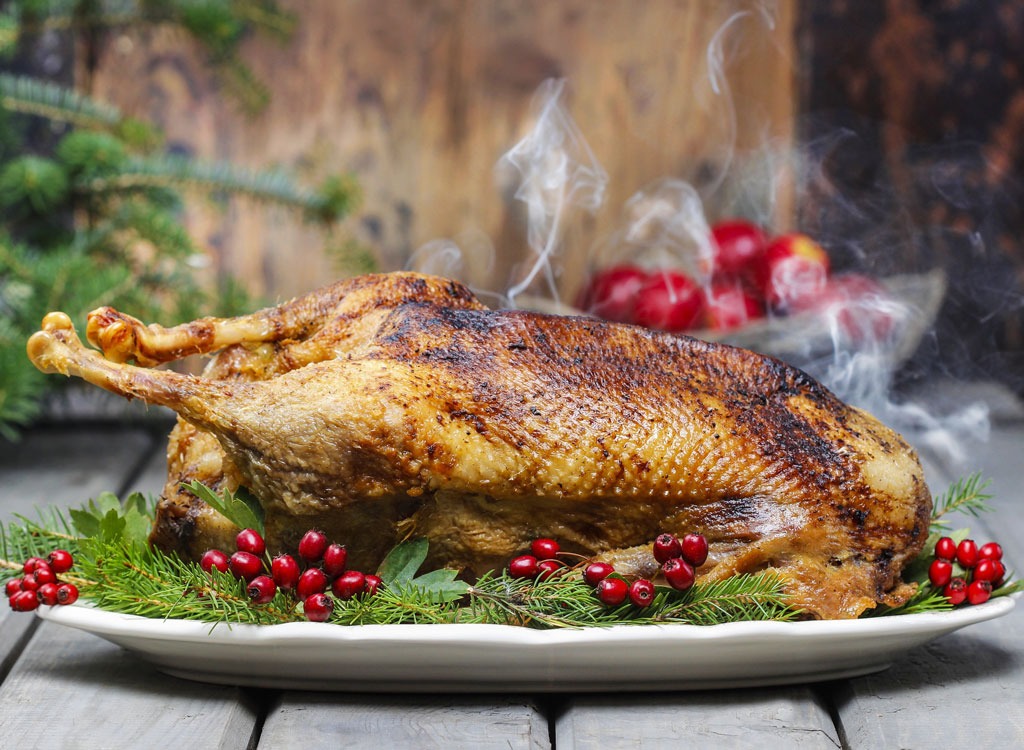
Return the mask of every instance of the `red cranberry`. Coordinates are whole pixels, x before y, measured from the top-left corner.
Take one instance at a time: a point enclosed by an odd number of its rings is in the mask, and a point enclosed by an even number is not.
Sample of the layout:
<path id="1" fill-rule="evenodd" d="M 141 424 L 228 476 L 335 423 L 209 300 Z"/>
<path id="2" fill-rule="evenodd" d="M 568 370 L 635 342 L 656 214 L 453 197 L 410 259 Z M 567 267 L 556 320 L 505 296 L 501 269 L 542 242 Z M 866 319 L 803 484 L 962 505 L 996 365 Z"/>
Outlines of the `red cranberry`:
<path id="1" fill-rule="evenodd" d="M 328 620 L 333 610 L 334 603 L 331 598 L 322 593 L 315 593 L 303 599 L 303 610 L 307 620 L 315 622 L 324 622 Z"/>
<path id="2" fill-rule="evenodd" d="M 10 597 L 22 591 L 22 578 L 14 578 L 7 581 L 5 585 L 5 594 Z"/>
<path id="3" fill-rule="evenodd" d="M 371 574 L 365 574 L 364 591 L 368 596 L 372 596 L 376 594 L 382 584 L 382 580 L 379 576 Z"/>
<path id="4" fill-rule="evenodd" d="M 655 538 L 653 545 L 653 554 L 655 558 L 659 563 L 663 563 L 670 559 L 679 557 L 681 553 L 681 544 L 677 537 L 669 533 L 664 533 Z"/>
<path id="5" fill-rule="evenodd" d="M 596 588 L 598 599 L 604 604 L 610 606 L 616 606 L 622 604 L 627 598 L 629 587 L 624 579 L 608 577 L 599 581 Z"/>
<path id="6" fill-rule="evenodd" d="M 363 592 L 365 585 L 365 575 L 358 571 L 350 570 L 345 572 L 333 581 L 331 588 L 332 592 L 337 599 L 344 600 L 350 599 L 357 594 Z"/>
<path id="7" fill-rule="evenodd" d="M 58 586 L 57 595 L 57 603 L 61 605 L 69 605 L 74 603 L 79 597 L 79 592 L 76 586 L 70 583 L 65 583 Z"/>
<path id="8" fill-rule="evenodd" d="M 687 591 L 692 587 L 695 581 L 695 570 L 687 561 L 681 558 L 674 558 L 665 562 L 662 566 L 662 572 L 670 586 L 679 591 Z"/>
<path id="9" fill-rule="evenodd" d="M 545 559 L 538 562 L 538 578 L 541 580 L 547 580 L 556 575 L 563 567 L 559 561 L 552 559 Z"/>
<path id="10" fill-rule="evenodd" d="M 326 576 L 323 571 L 318 568 L 309 568 L 301 574 L 296 585 L 296 592 L 300 598 L 304 600 L 314 594 L 323 593 L 326 589 L 328 581 Z"/>
<path id="11" fill-rule="evenodd" d="M 509 563 L 508 569 L 510 576 L 517 578 L 532 578 L 536 577 L 539 571 L 537 558 L 531 555 L 522 555 L 512 559 Z"/>
<path id="12" fill-rule="evenodd" d="M 936 543 L 934 553 L 937 558 L 951 562 L 956 558 L 957 544 L 951 537 L 946 536 L 940 538 Z"/>
<path id="13" fill-rule="evenodd" d="M 938 587 L 944 587 L 952 580 L 953 564 L 948 561 L 940 559 L 934 559 L 929 567 L 929 579 L 932 585 Z"/>
<path id="14" fill-rule="evenodd" d="M 273 600 L 276 593 L 277 587 L 274 581 L 270 576 L 264 575 L 258 575 L 249 582 L 247 588 L 248 595 L 253 602 L 257 604 L 266 604 Z"/>
<path id="15" fill-rule="evenodd" d="M 286 554 L 274 558 L 271 565 L 271 574 L 276 585 L 283 590 L 287 591 L 294 589 L 298 582 L 301 572 L 299 565 L 292 556 Z"/>
<path id="16" fill-rule="evenodd" d="M 60 586 L 54 582 L 49 582 L 40 586 L 36 593 L 40 603 L 50 606 L 57 604 L 57 593 Z"/>
<path id="17" fill-rule="evenodd" d="M 978 561 L 972 573 L 972 579 L 975 581 L 987 581 L 993 584 L 1001 578 L 1004 573 L 1005 569 L 1000 561 L 987 558 L 983 558 Z"/>
<path id="18" fill-rule="evenodd" d="M 975 580 L 968 585 L 966 591 L 966 598 L 971 605 L 976 605 L 981 604 L 989 600 L 992 592 L 992 583 L 985 580 Z"/>
<path id="19" fill-rule="evenodd" d="M 703 564 L 707 560 L 708 554 L 708 544 L 704 536 L 700 534 L 686 534 L 681 541 L 682 549 L 682 558 L 696 568 Z"/>
<path id="20" fill-rule="evenodd" d="M 956 560 L 963 568 L 970 569 L 974 567 L 978 559 L 978 549 L 976 543 L 971 539 L 965 539 L 957 545 Z"/>
<path id="21" fill-rule="evenodd" d="M 47 563 L 43 558 L 36 556 L 31 556 L 23 563 L 23 573 L 28 574 L 33 573 L 38 566 Z"/>
<path id="22" fill-rule="evenodd" d="M 557 556 L 560 550 L 560 545 L 556 540 L 548 538 L 537 538 L 531 544 L 531 553 L 539 560 L 553 559 Z"/>
<path id="23" fill-rule="evenodd" d="M 609 563 L 597 561 L 591 563 L 586 566 L 583 572 L 583 577 L 586 583 L 595 586 L 602 580 L 608 577 L 614 570 L 613 566 Z"/>
<path id="24" fill-rule="evenodd" d="M 347 563 L 347 550 L 345 546 L 337 544 L 331 544 L 325 550 L 323 556 L 323 569 L 329 578 L 335 578 L 345 572 Z"/>
<path id="25" fill-rule="evenodd" d="M 9 598 L 9 604 L 12 610 L 19 612 L 27 612 L 35 610 L 38 606 L 39 602 L 35 591 L 24 590 Z"/>
<path id="26" fill-rule="evenodd" d="M 995 542 L 989 542 L 979 547 L 978 554 L 979 559 L 986 559 L 996 561 L 1001 561 L 1003 556 L 1002 546 Z"/>
<path id="27" fill-rule="evenodd" d="M 967 585 L 964 579 L 960 577 L 953 577 L 950 581 L 943 589 L 943 594 L 952 605 L 956 606 L 962 603 L 966 600 Z"/>
<path id="28" fill-rule="evenodd" d="M 229 559 L 229 568 L 232 574 L 241 579 L 249 581 L 259 575 L 263 572 L 263 564 L 261 559 L 252 553 L 242 551 L 238 551 L 231 555 Z"/>
<path id="29" fill-rule="evenodd" d="M 649 580 L 641 578 L 636 580 L 629 586 L 628 595 L 631 602 L 638 607 L 647 607 L 653 602 L 655 594 L 655 588 L 652 582 Z"/>
<path id="30" fill-rule="evenodd" d="M 236 537 L 236 549 L 239 551 L 247 552 L 260 557 L 264 554 L 266 547 L 263 537 L 254 529 L 248 528 L 240 531 Z"/>
<path id="31" fill-rule="evenodd" d="M 229 558 L 222 550 L 210 549 L 203 553 L 200 561 L 200 565 L 203 570 L 208 573 L 214 568 L 221 572 L 227 572 L 229 568 Z"/>
<path id="32" fill-rule="evenodd" d="M 298 547 L 298 553 L 304 560 L 310 563 L 315 563 L 321 560 L 328 545 L 328 539 L 321 531 L 315 530 L 311 530 L 306 532 L 300 541 Z"/>
<path id="33" fill-rule="evenodd" d="M 60 574 L 66 572 L 72 568 L 74 560 L 72 554 L 66 550 L 62 549 L 56 549 L 49 554 L 48 561 L 51 567 L 55 573 Z"/>

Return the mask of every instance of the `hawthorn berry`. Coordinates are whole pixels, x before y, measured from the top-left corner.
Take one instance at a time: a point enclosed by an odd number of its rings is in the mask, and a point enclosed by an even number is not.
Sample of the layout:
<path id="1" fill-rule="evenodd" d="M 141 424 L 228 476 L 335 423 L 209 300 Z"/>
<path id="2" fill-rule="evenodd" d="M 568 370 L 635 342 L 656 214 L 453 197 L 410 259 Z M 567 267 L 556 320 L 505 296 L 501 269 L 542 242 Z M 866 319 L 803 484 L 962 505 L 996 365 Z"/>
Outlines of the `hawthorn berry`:
<path id="1" fill-rule="evenodd" d="M 333 610 L 334 603 L 331 598 L 322 593 L 315 593 L 303 599 L 303 611 L 308 621 L 315 622 L 324 622 L 328 620 Z"/>
<path id="2" fill-rule="evenodd" d="M 936 558 L 952 562 L 956 557 L 957 546 L 955 541 L 950 537 L 946 536 L 940 538 L 936 543 L 934 553 Z"/>
<path id="3" fill-rule="evenodd" d="M 38 606 L 39 602 L 35 591 L 23 590 L 9 598 L 9 604 L 11 609 L 17 612 L 27 612 L 35 610 Z"/>
<path id="4" fill-rule="evenodd" d="M 293 589 L 297 585 L 301 572 L 300 568 L 296 560 L 290 555 L 284 554 L 273 559 L 271 566 L 271 574 L 274 581 L 279 588 L 286 591 Z"/>
<path id="5" fill-rule="evenodd" d="M 55 573 L 60 574 L 66 572 L 72 568 L 74 562 L 72 554 L 66 550 L 62 549 L 56 549 L 49 554 L 47 559 L 51 567 Z"/>
<path id="6" fill-rule="evenodd" d="M 31 556 L 23 563 L 23 573 L 28 574 L 33 573 L 38 566 L 42 564 L 47 564 L 43 558 L 36 556 Z"/>
<path id="7" fill-rule="evenodd" d="M 263 565 L 262 560 L 253 553 L 242 551 L 237 551 L 230 556 L 229 561 L 229 568 L 232 574 L 241 579 L 249 581 L 259 575 L 263 570 Z"/>
<path id="8" fill-rule="evenodd" d="M 201 556 L 200 565 L 203 570 L 208 573 L 214 568 L 221 572 L 227 572 L 229 568 L 229 558 L 225 553 L 217 549 L 209 549 Z"/>
<path id="9" fill-rule="evenodd" d="M 586 583 L 595 586 L 602 580 L 608 577 L 614 570 L 612 565 L 605 562 L 597 561 L 589 564 L 584 568 L 583 577 Z"/>
<path id="10" fill-rule="evenodd" d="M 963 568 L 970 569 L 974 567 L 978 559 L 978 549 L 976 543 L 971 539 L 965 539 L 957 545 L 956 560 Z"/>
<path id="11" fill-rule="evenodd" d="M 315 594 L 323 593 L 326 589 L 328 581 L 325 573 L 318 568 L 309 568 L 302 573 L 299 577 L 295 589 L 298 596 L 304 600 Z"/>
<path id="12" fill-rule="evenodd" d="M 376 594 L 382 584 L 382 580 L 379 576 L 371 574 L 366 574 L 364 580 L 364 591 L 368 596 L 372 596 Z"/>
<path id="13" fill-rule="evenodd" d="M 598 599 L 604 604 L 610 606 L 616 606 L 622 604 L 627 597 L 629 588 L 628 584 L 624 579 L 615 577 L 607 577 L 598 582 L 596 589 Z"/>
<path id="14" fill-rule="evenodd" d="M 32 575 L 39 586 L 49 583 L 53 583 L 57 581 L 57 577 L 48 564 L 39 564 L 31 575 Z"/>
<path id="15" fill-rule="evenodd" d="M 681 591 L 687 591 L 692 587 L 695 581 L 695 570 L 687 561 L 681 558 L 673 558 L 662 564 L 662 572 L 670 586 L 675 589 Z"/>
<path id="16" fill-rule="evenodd" d="M 992 582 L 985 580 L 974 580 L 967 586 L 966 593 L 966 598 L 971 605 L 976 605 L 984 603 L 990 598 L 992 591 Z"/>
<path id="17" fill-rule="evenodd" d="M 236 549 L 239 551 L 247 552 L 257 556 L 263 555 L 266 549 L 265 540 L 255 529 L 247 528 L 239 532 L 236 537 Z"/>
<path id="18" fill-rule="evenodd" d="M 647 607 L 653 602 L 655 594 L 655 588 L 653 584 L 650 580 L 641 578 L 636 580 L 629 586 L 628 595 L 631 603 L 638 607 Z"/>
<path id="19" fill-rule="evenodd" d="M 354 570 L 350 570 L 343 573 L 332 582 L 331 587 L 332 592 L 337 599 L 343 600 L 347 600 L 364 591 L 365 583 L 365 576 L 362 572 Z"/>
<path id="20" fill-rule="evenodd" d="M 953 577 L 950 581 L 943 589 L 943 594 L 953 606 L 959 605 L 966 599 L 967 591 L 967 585 L 965 580 L 961 577 Z"/>
<path id="21" fill-rule="evenodd" d="M 663 563 L 670 559 L 681 556 L 681 543 L 675 535 L 668 533 L 661 533 L 655 540 L 653 544 L 653 554 L 655 558 L 659 563 Z"/>
<path id="22" fill-rule="evenodd" d="M 345 572 L 347 563 L 347 550 L 345 546 L 338 544 L 331 544 L 324 550 L 322 565 L 324 571 L 329 578 L 335 578 Z"/>
<path id="23" fill-rule="evenodd" d="M 977 563 L 972 573 L 972 579 L 975 581 L 987 581 L 994 584 L 1001 579 L 1005 572 L 1005 569 L 1000 561 L 988 558 L 982 558 Z"/>
<path id="24" fill-rule="evenodd" d="M 508 565 L 508 570 L 510 575 L 516 578 L 532 578 L 536 577 L 539 571 L 537 558 L 532 555 L 521 555 L 511 560 Z"/>
<path id="25" fill-rule="evenodd" d="M 1003 556 L 1002 546 L 995 542 L 988 542 L 980 547 L 978 551 L 978 557 L 981 561 L 986 559 L 996 561 L 1001 561 Z"/>
<path id="26" fill-rule="evenodd" d="M 932 585 L 938 587 L 944 587 L 952 580 L 953 564 L 949 561 L 941 559 L 934 559 L 930 565 L 928 573 L 929 579 Z"/>
<path id="27" fill-rule="evenodd" d="M 14 578 L 7 581 L 5 585 L 5 594 L 10 597 L 22 591 L 22 578 Z"/>
<path id="28" fill-rule="evenodd" d="M 328 540 L 325 534 L 318 530 L 313 529 L 306 532 L 299 542 L 298 549 L 298 553 L 303 559 L 309 563 L 315 563 L 320 561 L 328 545 Z"/>
<path id="29" fill-rule="evenodd" d="M 259 604 L 266 604 L 273 600 L 276 593 L 277 587 L 273 579 L 267 575 L 258 575 L 250 581 L 247 586 L 247 594 L 254 603 Z"/>
<path id="30" fill-rule="evenodd" d="M 560 545 L 556 540 L 548 538 L 537 538 L 531 544 L 531 553 L 539 560 L 553 559 L 557 556 L 560 550 Z"/>
<path id="31" fill-rule="evenodd" d="M 49 582 L 40 586 L 36 593 L 40 603 L 45 605 L 52 606 L 57 604 L 57 593 L 60 586 L 54 582 Z"/>
<path id="32" fill-rule="evenodd" d="M 58 586 L 57 593 L 57 603 L 61 605 L 69 605 L 74 603 L 79 598 L 79 592 L 76 586 L 70 583 L 63 583 Z"/>
<path id="33" fill-rule="evenodd" d="M 558 560 L 548 558 L 550 559 L 544 559 L 538 562 L 538 578 L 541 580 L 547 580 L 556 575 L 563 566 Z"/>
<path id="34" fill-rule="evenodd" d="M 38 589 L 39 585 L 34 573 L 27 573 L 21 578 L 21 590 L 34 592 Z"/>
<path id="35" fill-rule="evenodd" d="M 682 550 L 682 558 L 696 568 L 703 564 L 707 559 L 709 551 L 707 541 L 703 535 L 690 533 L 684 536 L 681 542 Z"/>

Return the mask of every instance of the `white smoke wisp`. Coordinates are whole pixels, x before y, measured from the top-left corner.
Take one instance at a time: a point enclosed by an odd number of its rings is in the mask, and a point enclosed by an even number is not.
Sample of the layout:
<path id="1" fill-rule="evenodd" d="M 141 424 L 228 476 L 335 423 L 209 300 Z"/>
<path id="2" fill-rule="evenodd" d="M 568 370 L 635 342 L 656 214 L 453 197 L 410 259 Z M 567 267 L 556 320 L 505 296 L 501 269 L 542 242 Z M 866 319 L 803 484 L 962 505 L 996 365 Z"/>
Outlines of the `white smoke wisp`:
<path id="1" fill-rule="evenodd" d="M 534 98 L 535 123 L 531 131 L 501 158 L 498 169 L 514 172 L 519 178 L 515 198 L 525 203 L 527 211 L 527 242 L 532 255 L 525 273 L 507 292 L 507 304 L 514 308 L 516 298 L 532 287 L 539 277 L 543 279 L 544 292 L 557 302 L 556 262 L 565 228 L 575 207 L 594 212 L 602 205 L 608 178 L 563 103 L 565 80 L 548 80 L 543 83 Z"/>

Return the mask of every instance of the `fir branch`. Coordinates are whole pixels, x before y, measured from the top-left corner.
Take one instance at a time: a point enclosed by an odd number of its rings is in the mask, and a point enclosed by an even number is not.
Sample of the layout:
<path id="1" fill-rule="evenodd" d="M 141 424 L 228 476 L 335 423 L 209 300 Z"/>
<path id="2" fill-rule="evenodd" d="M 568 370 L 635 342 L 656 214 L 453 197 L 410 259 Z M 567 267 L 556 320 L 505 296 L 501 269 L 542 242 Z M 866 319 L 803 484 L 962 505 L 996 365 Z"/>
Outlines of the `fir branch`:
<path id="1" fill-rule="evenodd" d="M 91 98 L 55 84 L 28 77 L 0 72 L 0 106 L 9 111 L 38 116 L 55 121 L 68 123 L 81 128 L 105 130 L 113 130 L 121 124 L 123 117 L 116 107 L 98 102 Z"/>
<path id="2" fill-rule="evenodd" d="M 982 513 L 991 511 L 987 502 L 992 499 L 992 495 L 986 491 L 990 483 L 988 479 L 982 482 L 980 473 L 976 473 L 960 479 L 950 486 L 944 494 L 935 499 L 933 506 L 932 520 L 931 524 L 933 528 L 945 526 L 948 522 L 942 517 L 955 512 L 963 513 L 976 517 Z"/>

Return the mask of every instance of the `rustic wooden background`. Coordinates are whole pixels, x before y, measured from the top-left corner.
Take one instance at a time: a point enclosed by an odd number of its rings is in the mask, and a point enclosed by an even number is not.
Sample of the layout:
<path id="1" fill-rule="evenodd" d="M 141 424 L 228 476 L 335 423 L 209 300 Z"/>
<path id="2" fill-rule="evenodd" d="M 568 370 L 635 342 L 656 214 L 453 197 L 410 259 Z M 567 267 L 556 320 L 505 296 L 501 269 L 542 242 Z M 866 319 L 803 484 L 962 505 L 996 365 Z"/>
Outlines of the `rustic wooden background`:
<path id="1" fill-rule="evenodd" d="M 315 182 L 326 174 L 352 171 L 363 188 L 363 202 L 343 233 L 372 249 L 380 269 L 399 268 L 431 241 L 453 238 L 465 252 L 461 277 L 482 289 L 503 290 L 520 278 L 529 254 L 525 213 L 509 179 L 494 170 L 499 158 L 531 128 L 531 100 L 545 79 L 566 79 L 565 106 L 609 177 L 601 210 L 571 215 L 560 256 L 560 286 L 570 299 L 593 255 L 621 225 L 623 207 L 631 196 L 662 178 L 686 178 L 702 191 L 710 219 L 740 207 L 781 230 L 796 225 L 825 241 L 839 268 L 862 268 L 883 274 L 946 267 L 952 283 L 938 328 L 908 369 L 908 379 L 939 369 L 958 376 L 993 375 L 1022 389 L 1024 253 L 1021 237 L 1024 17 L 1020 2 L 786 0 L 591 2 L 584 0 L 346 0 L 284 2 L 299 15 L 297 33 L 288 43 L 252 38 L 243 56 L 272 92 L 268 110 L 253 120 L 243 116 L 185 39 L 163 31 L 111 40 L 87 75 L 92 93 L 162 125 L 173 148 L 199 156 L 255 166 L 282 165 Z M 233 202 L 225 206 L 192 205 L 186 221 L 210 251 L 214 270 L 234 274 L 271 300 L 310 290 L 345 272 L 321 236 L 285 214 Z"/>

